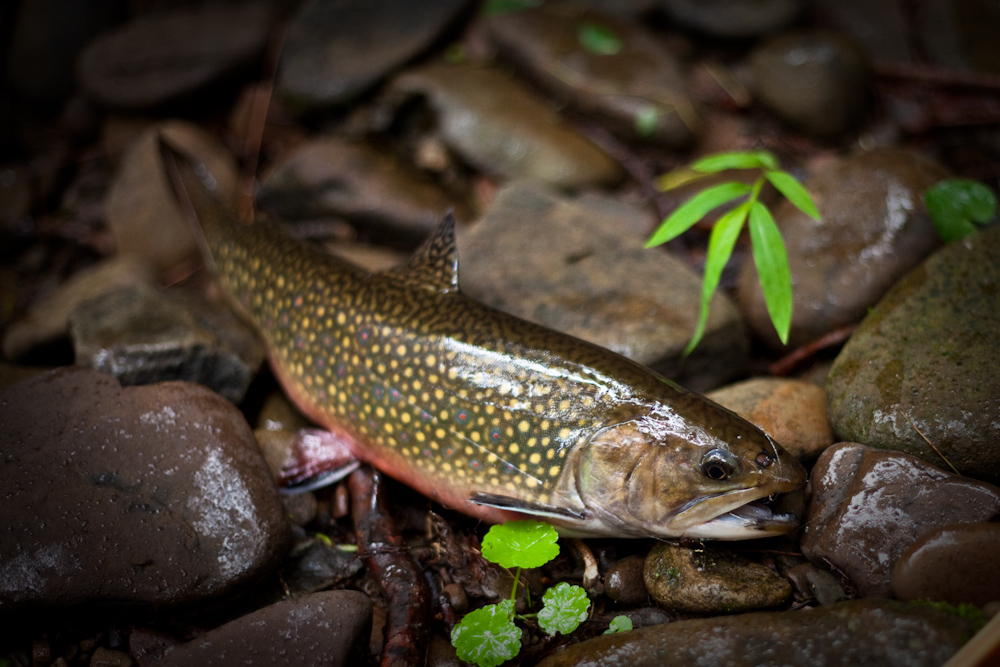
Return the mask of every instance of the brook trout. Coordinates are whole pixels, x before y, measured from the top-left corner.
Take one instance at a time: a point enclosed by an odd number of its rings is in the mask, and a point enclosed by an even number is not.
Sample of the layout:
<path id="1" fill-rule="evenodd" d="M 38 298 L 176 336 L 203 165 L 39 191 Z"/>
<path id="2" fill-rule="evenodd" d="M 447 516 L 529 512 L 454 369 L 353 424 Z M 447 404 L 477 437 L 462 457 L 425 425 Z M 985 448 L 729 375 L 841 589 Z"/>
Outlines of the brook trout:
<path id="1" fill-rule="evenodd" d="M 797 526 L 797 516 L 773 512 L 759 500 L 796 489 L 806 480 L 803 467 L 760 429 L 728 410 L 611 351 L 499 311 L 464 296 L 459 288 L 454 225 L 450 216 L 404 267 L 373 274 L 282 234 L 273 225 L 241 225 L 214 196 L 210 174 L 165 146 L 163 155 L 182 204 L 199 221 L 204 257 L 225 289 L 254 322 L 266 342 L 274 372 L 293 403 L 358 457 L 442 504 L 494 524 L 512 518 L 541 517 L 565 535 L 584 536 L 745 539 L 784 533 Z"/>

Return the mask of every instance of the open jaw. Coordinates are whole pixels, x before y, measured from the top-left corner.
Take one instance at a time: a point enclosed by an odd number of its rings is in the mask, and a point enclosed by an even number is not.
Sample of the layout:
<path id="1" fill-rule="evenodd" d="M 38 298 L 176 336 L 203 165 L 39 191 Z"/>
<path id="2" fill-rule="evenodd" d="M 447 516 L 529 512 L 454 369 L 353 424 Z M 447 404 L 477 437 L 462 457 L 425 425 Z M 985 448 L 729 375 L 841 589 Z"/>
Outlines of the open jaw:
<path id="1" fill-rule="evenodd" d="M 731 496 L 737 496 L 724 504 L 719 513 L 691 523 L 682 530 L 683 537 L 723 540 L 740 540 L 760 538 L 788 533 L 799 526 L 799 516 L 793 512 L 777 512 L 772 506 L 772 497 L 745 498 L 749 489 L 705 499 L 681 512 L 677 518 L 689 513 L 694 514 L 703 514 L 705 502 L 720 501 Z"/>

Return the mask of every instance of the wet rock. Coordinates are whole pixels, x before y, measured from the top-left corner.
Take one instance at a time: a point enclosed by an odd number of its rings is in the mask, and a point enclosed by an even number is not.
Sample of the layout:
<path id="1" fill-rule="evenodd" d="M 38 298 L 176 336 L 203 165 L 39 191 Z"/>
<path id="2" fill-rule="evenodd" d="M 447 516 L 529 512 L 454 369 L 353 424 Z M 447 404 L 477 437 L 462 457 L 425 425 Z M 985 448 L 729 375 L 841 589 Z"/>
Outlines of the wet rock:
<path id="1" fill-rule="evenodd" d="M 565 188 L 572 188 L 615 183 L 622 175 L 620 167 L 600 149 L 566 125 L 552 108 L 519 83 L 494 68 L 433 64 L 401 74 L 391 84 L 391 104 L 401 105 L 414 97 L 423 99 L 436 117 L 436 130 L 447 147 L 476 168 L 508 179 L 526 178 Z"/>
<path id="2" fill-rule="evenodd" d="M 296 597 L 329 588 L 347 580 L 362 572 L 363 566 L 357 554 L 342 551 L 334 546 L 330 546 L 313 539 L 308 539 L 297 545 L 288 556 L 282 566 L 282 578 L 291 594 Z"/>
<path id="3" fill-rule="evenodd" d="M 685 27 L 719 37 L 736 38 L 745 38 L 756 37 L 774 32 L 790 24 L 801 12 L 803 4 L 800 0 L 661 0 L 661 7 L 670 18 Z"/>
<path id="4" fill-rule="evenodd" d="M 777 606 L 789 600 L 792 592 L 789 582 L 766 566 L 749 561 L 730 551 L 708 544 L 692 549 L 665 542 L 654 547 L 646 557 L 644 567 L 644 580 L 650 596 L 663 606 L 675 610 L 696 613 L 736 613 Z"/>
<path id="5" fill-rule="evenodd" d="M 1000 46 L 994 37 L 1000 30 L 1000 7 L 987 0 L 917 0 L 914 7 L 915 25 L 920 44 L 929 61 L 944 68 L 994 73 L 1000 73 Z"/>
<path id="6" fill-rule="evenodd" d="M 1000 600 L 1000 570 L 995 566 L 1000 559 L 1000 523 L 967 523 L 945 526 L 925 533 L 901 554 L 891 573 L 892 593 L 898 598 L 908 600 L 922 599 L 948 602 L 956 605 L 966 603 L 982 606 L 989 602 Z"/>
<path id="7" fill-rule="evenodd" d="M 681 354 L 695 327 L 700 297 L 700 278 L 673 256 L 643 249 L 644 234 L 652 222 L 645 213 L 605 197 L 562 198 L 536 185 L 521 182 L 502 188 L 485 218 L 459 238 L 462 290 L 473 298 L 516 315 L 604 346 L 655 369 L 695 390 L 710 388 L 736 376 L 746 364 L 747 342 L 735 309 L 719 294 L 715 298 L 704 338 L 694 353 L 681 364 Z"/>
<path id="8" fill-rule="evenodd" d="M 33 366 L 21 366 L 0 361 L 0 388 L 6 387 L 39 375 L 54 369 L 50 368 Z"/>
<path id="9" fill-rule="evenodd" d="M 438 635 L 433 635 L 430 640 L 427 661 L 427 667 L 464 667 L 468 664 L 458 658 L 456 650 L 448 640 Z"/>
<path id="10" fill-rule="evenodd" d="M 753 76 L 752 88 L 757 98 L 780 117 L 808 133 L 822 137 L 835 137 L 855 128 L 862 122 L 870 104 L 870 74 L 866 54 L 847 34 L 819 31 L 806 31 L 784 34 L 756 48 L 750 57 Z"/>
<path id="11" fill-rule="evenodd" d="M 167 11 L 138 18 L 92 41 L 81 55 L 78 69 L 81 88 L 92 99 L 106 106 L 134 109 L 154 107 L 170 101 L 186 98 L 217 83 L 228 75 L 248 67 L 264 50 L 272 20 L 268 3 L 259 2 L 233 6 L 220 5 Z"/>
<path id="12" fill-rule="evenodd" d="M 643 575 L 645 558 L 641 555 L 633 555 L 622 559 L 615 563 L 606 573 L 604 579 L 606 595 L 615 602 L 625 605 L 635 605 L 647 603 L 648 598 L 648 592 L 645 585 Z"/>
<path id="13" fill-rule="evenodd" d="M 606 667 L 687 667 L 704 664 L 749 667 L 788 665 L 849 665 L 861 667 L 888 665 L 906 665 L 910 667 L 936 667 L 946 662 L 976 630 L 973 621 L 926 606 L 890 600 L 866 600 L 847 601 L 814 609 L 790 612 L 761 612 L 732 616 L 684 620 L 614 635 L 600 636 L 571 646 L 539 663 L 539 667 L 601 666 Z"/>
<path id="14" fill-rule="evenodd" d="M 116 256 L 76 273 L 55 291 L 35 304 L 25 317 L 11 325 L 3 339 L 3 355 L 9 359 L 14 359 L 28 352 L 36 346 L 51 342 L 67 334 L 70 315 L 79 304 L 113 290 L 128 286 L 151 285 L 155 280 L 153 270 L 139 258 L 128 256 Z"/>
<path id="15" fill-rule="evenodd" d="M 205 667 L 226 666 L 235 664 L 264 667 L 277 664 L 346 666 L 363 664 L 366 659 L 372 620 L 372 603 L 366 595 L 357 591 L 340 590 L 315 593 L 306 597 L 280 602 L 228 623 L 168 652 L 158 665 L 169 667 L 200 665 Z"/>
<path id="16" fill-rule="evenodd" d="M 678 63 L 659 38 L 635 23 L 590 10 L 565 6 L 548 6 L 528 10 L 495 14 L 487 20 L 487 28 L 503 55 L 520 66 L 554 94 L 586 112 L 597 116 L 624 139 L 655 141 L 675 148 L 690 145 L 699 129 L 700 120 Z M 620 51 L 599 55 L 584 48 L 578 36 L 580 25 L 592 24 L 611 31 L 620 42 Z"/>
<path id="17" fill-rule="evenodd" d="M 892 0 L 874 3 L 867 0 L 812 0 L 811 7 L 821 25 L 847 33 L 863 47 L 870 58 L 877 62 L 908 62 L 916 60 L 914 47 L 909 37 L 910 29 L 907 13 L 901 0 Z"/>
<path id="18" fill-rule="evenodd" d="M 310 493 L 300 493 L 302 494 L 286 495 L 282 497 L 285 514 L 294 525 L 299 526 L 306 526 L 316 518 L 318 510 L 318 503 L 314 494 Z"/>
<path id="19" fill-rule="evenodd" d="M 829 417 L 837 436 L 875 446 L 905 451 L 942 466 L 947 466 L 941 455 L 962 474 L 1000 484 L 1000 426 L 1000 378 L 995 371 L 996 350 L 1000 347 L 1000 314 L 997 309 L 996 291 L 1000 285 L 1000 228 L 990 228 L 946 247 L 908 274 L 871 311 L 837 357 L 827 384 Z M 935 452 L 917 429 L 934 444 Z"/>
<path id="20" fill-rule="evenodd" d="M 31 0 L 21 3 L 13 31 L 4 31 L 10 40 L 9 49 L 5 46 L 7 80 L 20 99 L 41 107 L 53 108 L 64 102 L 76 88 L 76 62 L 78 54 L 93 37 L 112 25 L 118 12 L 117 2 L 106 0 L 82 3 L 71 0 Z"/>
<path id="21" fill-rule="evenodd" d="M 332 137 L 324 137 L 311 140 L 280 161 L 263 181 L 257 200 L 258 207 L 286 219 L 306 219 L 324 217 L 345 217 L 370 234 L 397 239 L 401 236 L 417 242 L 434 230 L 446 212 L 452 208 L 460 221 L 468 220 L 471 214 L 463 203 L 449 196 L 436 184 L 393 156 L 377 152 L 369 146 Z"/>
<path id="22" fill-rule="evenodd" d="M 200 383 L 216 391 L 234 403 L 239 403 L 264 359 L 265 349 L 251 329 L 227 308 L 184 294 L 163 292 L 147 286 L 138 285 L 116 289 L 79 305 L 70 316 L 70 327 L 77 364 L 91 367 L 115 377 L 125 386 L 148 384 L 170 380 L 185 380 Z"/>
<path id="23" fill-rule="evenodd" d="M 786 450 L 801 461 L 814 461 L 821 452 L 836 441 L 827 419 L 826 408 L 826 396 L 823 389 L 813 384 L 797 380 L 761 377 L 730 385 L 709 393 L 707 397 L 740 415 L 758 426 L 767 433 Z"/>
<path id="24" fill-rule="evenodd" d="M 395 0 L 376 0 L 360 3 L 343 0 L 310 0 L 302 5 L 290 21 L 276 83 L 276 92 L 292 106 L 303 109 L 331 106 L 349 101 L 372 86 L 392 71 L 428 47 L 468 4 L 467 0 L 443 0 L 439 2 L 417 3 Z"/>
<path id="25" fill-rule="evenodd" d="M 907 454 L 874 449 L 857 443 L 840 443 L 826 450 L 820 457 L 811 473 L 813 497 L 805 520 L 801 545 L 803 554 L 815 563 L 829 563 L 848 576 L 862 596 L 888 597 L 891 593 L 890 575 L 901 554 L 926 532 L 949 524 L 988 521 L 1000 515 L 1000 489 L 991 485 L 948 473 Z"/>
<path id="26" fill-rule="evenodd" d="M 950 175 L 941 165 L 920 155 L 894 149 L 876 149 L 834 162 L 805 184 L 815 199 L 822 218 L 817 223 L 784 200 L 775 208 L 775 218 L 786 243 L 793 284 L 793 317 L 788 346 L 800 346 L 832 330 L 860 320 L 866 312 L 899 279 L 941 243 L 922 202 L 924 190 Z M 746 262 L 739 278 L 738 295 L 748 322 L 760 337 L 773 346 L 780 346 L 767 313 L 753 262 Z"/>
<path id="27" fill-rule="evenodd" d="M 190 224 L 183 215 L 164 169 L 158 143 L 160 136 L 182 152 L 190 155 L 205 165 L 216 180 L 219 196 L 226 202 L 236 197 L 237 171 L 233 156 L 213 138 L 198 127 L 185 121 L 172 120 L 155 125 L 140 135 L 125 153 L 108 191 L 105 206 L 107 222 L 120 255 L 138 255 L 153 267 L 168 269 L 194 256 L 198 252 Z"/>
<path id="28" fill-rule="evenodd" d="M 844 600 L 848 597 L 840 584 L 830 572 L 820 569 L 809 563 L 803 563 L 790 569 L 787 574 L 788 579 L 804 598 L 813 598 L 819 605 L 826 605 Z"/>
<path id="29" fill-rule="evenodd" d="M 98 647 L 94 652 L 89 663 L 89 667 L 132 667 L 133 662 L 129 655 L 121 651 L 112 650 L 104 647 Z"/>
<path id="30" fill-rule="evenodd" d="M 0 451 L 4 452 L 0 486 L 6 490 L 0 518 L 9 539 L 0 540 L 0 610 L 7 612 L 23 607 L 48 608 L 97 603 L 167 605 L 205 600 L 242 586 L 269 571 L 281 555 L 286 529 L 280 499 L 242 414 L 217 394 L 195 384 L 178 382 L 124 389 L 111 377 L 91 370 L 75 368 L 53 371 L 0 391 Z"/>

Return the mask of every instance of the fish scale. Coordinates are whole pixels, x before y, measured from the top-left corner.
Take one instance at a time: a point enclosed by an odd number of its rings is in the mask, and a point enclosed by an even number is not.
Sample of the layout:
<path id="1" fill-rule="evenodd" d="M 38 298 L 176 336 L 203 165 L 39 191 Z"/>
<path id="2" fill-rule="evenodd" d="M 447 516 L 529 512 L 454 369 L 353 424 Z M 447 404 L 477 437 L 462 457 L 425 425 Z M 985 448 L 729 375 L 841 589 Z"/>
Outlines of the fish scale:
<path id="1" fill-rule="evenodd" d="M 459 289 L 453 222 L 449 218 L 404 267 L 374 275 L 285 235 L 269 224 L 240 225 L 218 202 L 186 158 L 165 154 L 179 194 L 199 223 L 204 254 L 226 290 L 254 322 L 266 342 L 277 377 L 293 401 L 305 414 L 337 435 L 353 453 L 444 504 L 491 521 L 522 515 L 545 516 L 565 533 L 627 536 L 696 534 L 718 517 L 764 496 L 793 489 L 804 481 L 803 469 L 760 430 L 734 414 L 615 353 L 502 312 L 465 297 Z M 788 517 L 761 519 L 765 525 L 732 539 L 784 532 L 795 525 Z M 707 479 L 711 452 L 726 479 Z"/>

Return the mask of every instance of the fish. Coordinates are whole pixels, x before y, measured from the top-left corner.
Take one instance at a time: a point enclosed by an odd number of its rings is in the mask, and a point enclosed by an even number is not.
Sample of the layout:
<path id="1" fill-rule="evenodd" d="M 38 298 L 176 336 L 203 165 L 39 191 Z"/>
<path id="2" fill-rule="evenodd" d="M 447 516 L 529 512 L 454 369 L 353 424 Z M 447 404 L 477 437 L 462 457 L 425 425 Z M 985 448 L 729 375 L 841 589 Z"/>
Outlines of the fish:
<path id="1" fill-rule="evenodd" d="M 736 414 L 633 361 L 601 347 L 497 310 L 466 296 L 460 289 L 454 219 L 447 214 L 437 230 L 401 267 L 373 274 L 292 237 L 270 223 L 241 224 L 220 201 L 206 167 L 162 143 L 164 161 L 182 207 L 194 222 L 205 261 L 236 306 L 253 322 L 266 344 L 274 373 L 292 403 L 352 456 L 405 483 L 440 504 L 490 523 L 529 518 L 547 521 L 563 535 L 581 537 L 747 539 L 787 533 L 799 525 L 795 512 L 774 512 L 765 500 L 803 487 L 804 467 L 762 430 Z"/>

